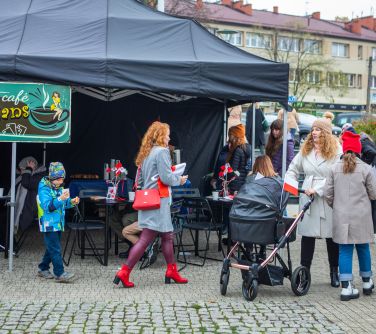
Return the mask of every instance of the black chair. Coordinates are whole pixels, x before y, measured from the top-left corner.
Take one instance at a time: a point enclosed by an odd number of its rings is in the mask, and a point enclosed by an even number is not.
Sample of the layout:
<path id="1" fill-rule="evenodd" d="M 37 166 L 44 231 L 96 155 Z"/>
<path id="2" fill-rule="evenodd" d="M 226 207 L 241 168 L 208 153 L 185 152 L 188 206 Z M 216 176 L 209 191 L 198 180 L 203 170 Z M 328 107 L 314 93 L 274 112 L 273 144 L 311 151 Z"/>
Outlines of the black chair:
<path id="1" fill-rule="evenodd" d="M 68 266 L 73 253 L 76 255 L 81 255 L 82 260 L 86 256 L 95 256 L 102 265 L 104 264 L 103 255 L 104 248 L 97 247 L 92 234 L 98 231 L 104 231 L 105 227 L 105 223 L 101 220 L 97 218 L 93 219 L 87 219 L 84 214 L 85 210 L 85 198 L 96 195 L 104 195 L 103 192 L 96 189 L 86 189 L 80 191 L 79 196 L 81 200 L 82 210 L 83 214 L 82 215 L 77 205 L 74 208 L 74 214 L 72 220 L 67 222 L 66 225 L 69 230 L 63 253 L 63 262 Z M 75 252 L 77 246 L 80 251 L 80 253 Z M 73 241 L 70 240 L 72 235 L 73 233 Z M 86 240 L 88 244 L 88 248 L 86 245 Z M 69 248 L 70 244 L 70 249 L 68 253 L 67 252 Z M 85 252 L 90 250 L 90 253 Z M 66 253 L 68 257 L 66 260 Z"/>
<path id="2" fill-rule="evenodd" d="M 183 230 L 181 235 L 183 239 L 183 231 L 188 228 L 194 244 L 194 249 L 195 255 L 203 259 L 202 263 L 184 261 L 188 264 L 200 266 L 204 266 L 207 259 L 222 261 L 225 256 L 221 241 L 222 237 L 222 231 L 223 227 L 222 224 L 217 222 L 207 199 L 205 198 L 198 197 L 196 198 L 184 198 L 183 208 L 185 208 L 188 212 L 184 217 L 184 221 L 182 225 Z M 219 259 L 217 258 L 211 258 L 206 255 L 209 249 L 209 244 L 211 232 L 216 232 L 218 239 L 218 250 L 221 251 L 223 257 Z M 199 239 L 200 231 L 205 232 L 205 245 L 203 249 L 199 249 Z M 178 261 L 182 262 L 179 258 L 179 252 L 178 255 Z"/>

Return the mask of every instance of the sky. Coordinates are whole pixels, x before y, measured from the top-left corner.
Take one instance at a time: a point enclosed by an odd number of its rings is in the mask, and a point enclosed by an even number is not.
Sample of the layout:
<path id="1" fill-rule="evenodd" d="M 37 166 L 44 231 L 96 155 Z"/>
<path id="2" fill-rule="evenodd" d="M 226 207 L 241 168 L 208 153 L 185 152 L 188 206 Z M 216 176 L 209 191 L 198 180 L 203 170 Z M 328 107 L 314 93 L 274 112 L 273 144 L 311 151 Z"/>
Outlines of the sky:
<path id="1" fill-rule="evenodd" d="M 336 16 L 347 16 L 349 19 L 363 16 L 374 15 L 375 18 L 376 6 L 376 1 L 364 0 L 344 0 L 340 1 L 336 0 L 248 0 L 254 9 L 265 9 L 269 11 L 273 11 L 273 6 L 279 6 L 279 13 L 298 15 L 302 16 L 308 14 L 318 11 L 321 13 L 321 19 L 334 20 Z M 211 0 L 207 2 L 216 2 L 215 0 Z M 248 1 L 242 0 L 246 3 Z"/>

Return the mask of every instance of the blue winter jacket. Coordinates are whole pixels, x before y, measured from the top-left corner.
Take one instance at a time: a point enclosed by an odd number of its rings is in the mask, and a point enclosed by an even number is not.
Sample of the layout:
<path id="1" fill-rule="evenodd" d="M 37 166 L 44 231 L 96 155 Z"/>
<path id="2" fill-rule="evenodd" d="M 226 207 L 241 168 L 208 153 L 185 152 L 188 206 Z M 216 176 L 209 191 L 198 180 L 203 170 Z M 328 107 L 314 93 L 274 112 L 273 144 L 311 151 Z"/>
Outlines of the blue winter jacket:
<path id="1" fill-rule="evenodd" d="M 40 232 L 51 232 L 64 231 L 65 217 L 65 209 L 73 207 L 71 202 L 71 198 L 64 200 L 60 200 L 59 198 L 62 194 L 63 188 L 54 188 L 48 178 L 44 177 L 40 182 L 38 188 L 38 198 L 37 196 L 38 213 Z"/>

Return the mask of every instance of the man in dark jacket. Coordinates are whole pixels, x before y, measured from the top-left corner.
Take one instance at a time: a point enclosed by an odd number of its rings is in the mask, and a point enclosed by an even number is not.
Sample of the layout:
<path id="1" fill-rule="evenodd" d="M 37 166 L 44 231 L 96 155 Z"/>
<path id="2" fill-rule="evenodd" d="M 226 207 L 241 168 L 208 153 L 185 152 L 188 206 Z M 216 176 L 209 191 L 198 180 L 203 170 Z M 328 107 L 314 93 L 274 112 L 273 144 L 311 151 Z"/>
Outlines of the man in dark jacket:
<path id="1" fill-rule="evenodd" d="M 255 148 L 260 148 L 260 153 L 263 154 L 265 153 L 265 136 L 263 126 L 263 121 L 265 120 L 265 116 L 260 108 L 256 108 L 255 111 L 256 111 L 255 116 Z M 252 126 L 253 112 L 253 108 L 252 106 L 247 110 L 246 121 L 246 137 L 250 145 L 251 143 L 252 146 Z"/>

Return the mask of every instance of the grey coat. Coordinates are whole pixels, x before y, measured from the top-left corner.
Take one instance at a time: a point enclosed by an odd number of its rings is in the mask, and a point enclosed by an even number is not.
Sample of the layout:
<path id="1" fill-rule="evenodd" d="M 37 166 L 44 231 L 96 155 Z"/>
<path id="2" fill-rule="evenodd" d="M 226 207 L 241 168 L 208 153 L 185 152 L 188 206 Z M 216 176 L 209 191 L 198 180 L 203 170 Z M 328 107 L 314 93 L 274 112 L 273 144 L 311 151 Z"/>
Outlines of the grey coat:
<path id="1" fill-rule="evenodd" d="M 302 188 L 305 190 L 311 188 L 313 188 L 316 192 L 313 202 L 305 214 L 303 219 L 298 225 L 298 233 L 303 236 L 325 238 L 332 238 L 332 210 L 325 201 L 323 196 L 326 179 L 329 175 L 331 166 L 338 161 L 342 152 L 342 151 L 338 144 L 337 156 L 330 160 L 326 160 L 320 156 L 317 160 L 313 149 L 307 156 L 302 156 L 301 152 L 298 153 L 292 161 L 286 174 L 298 181 L 299 174 L 304 174 L 304 180 Z M 308 197 L 304 194 L 300 194 L 299 202 L 300 210 L 308 200 Z"/>
<path id="2" fill-rule="evenodd" d="M 171 161 L 170 154 L 168 149 L 160 146 L 154 146 L 148 156 L 142 164 L 139 182 L 143 189 L 158 188 L 157 181 L 153 181 L 152 177 L 158 174 L 161 180 L 165 185 L 172 186 L 176 186 L 180 184 L 180 176 L 174 175 L 171 170 Z M 160 232 L 168 232 L 173 231 L 173 228 L 171 220 L 170 205 L 170 198 L 161 198 L 161 204 L 160 209 L 154 210 L 138 211 L 138 222 L 140 228 L 146 228 Z"/>
<path id="3" fill-rule="evenodd" d="M 358 244 L 369 243 L 373 241 L 373 226 L 371 206 L 370 200 L 376 200 L 376 177 L 372 171 L 370 166 L 358 159 L 355 171 L 350 174 L 343 174 L 343 161 L 336 163 L 332 168 L 328 177 L 324 195 L 328 204 L 333 208 L 333 241 L 340 244 Z"/>

